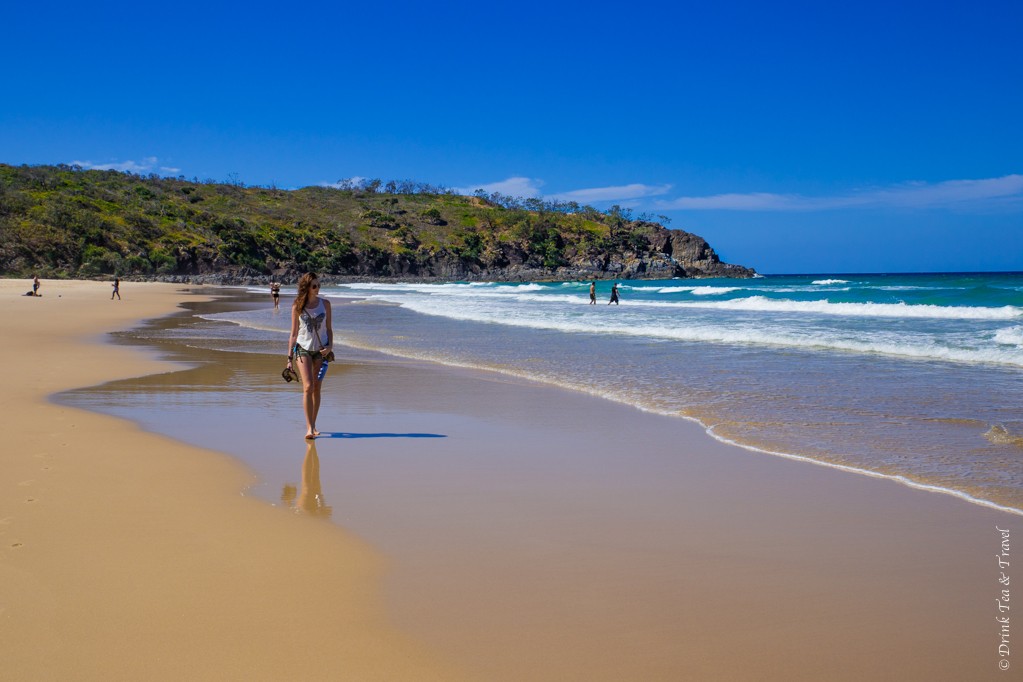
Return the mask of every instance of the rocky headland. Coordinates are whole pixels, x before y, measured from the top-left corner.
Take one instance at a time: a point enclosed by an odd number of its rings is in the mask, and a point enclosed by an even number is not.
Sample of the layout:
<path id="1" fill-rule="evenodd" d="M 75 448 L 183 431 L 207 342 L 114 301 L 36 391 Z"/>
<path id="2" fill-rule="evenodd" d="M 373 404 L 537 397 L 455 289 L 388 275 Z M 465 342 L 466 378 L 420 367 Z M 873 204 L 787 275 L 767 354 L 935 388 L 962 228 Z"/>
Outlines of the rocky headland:
<path id="1" fill-rule="evenodd" d="M 463 196 L 420 183 L 374 181 L 290 190 L 58 166 L 0 166 L 0 274 L 9 277 L 31 276 L 93 278 L 117 275 L 126 279 L 219 284 L 257 284 L 271 281 L 294 282 L 302 272 L 315 271 L 328 281 L 376 279 L 490 281 L 737 277 L 754 277 L 753 268 L 724 263 L 703 237 L 668 227 L 647 215 L 636 217 L 617 206 L 605 211 L 570 203 L 487 195 Z"/>

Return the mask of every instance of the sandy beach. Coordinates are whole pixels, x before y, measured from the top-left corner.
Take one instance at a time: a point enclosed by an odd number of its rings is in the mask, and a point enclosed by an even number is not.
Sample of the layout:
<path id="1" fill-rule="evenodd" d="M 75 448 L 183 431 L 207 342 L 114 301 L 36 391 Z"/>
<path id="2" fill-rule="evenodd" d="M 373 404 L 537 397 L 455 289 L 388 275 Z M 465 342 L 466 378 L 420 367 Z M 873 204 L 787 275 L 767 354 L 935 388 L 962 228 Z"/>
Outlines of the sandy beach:
<path id="1" fill-rule="evenodd" d="M 895 483 L 734 448 L 711 439 L 694 423 L 628 408 L 594 397 L 501 376 L 354 351 L 342 353 L 328 376 L 322 420 L 331 437 L 303 444 L 297 398 L 274 376 L 280 357 L 161 345 L 163 362 L 133 346 L 104 343 L 103 334 L 174 312 L 179 303 L 199 300 L 175 286 L 126 283 L 122 302 L 109 302 L 109 283 L 44 282 L 42 299 L 18 298 L 25 282 L 3 282 L 0 291 L 14 308 L 0 327 L 5 348 L 31 347 L 9 370 L 2 394 L 5 431 L 0 519 L 2 672 L 14 679 L 210 679 L 748 680 L 1008 680 L 998 667 L 1001 528 L 1020 538 L 1021 517 Z M 146 427 L 47 401 L 55 392 L 120 380 L 88 394 L 99 404 L 136 396 L 135 415 Z"/>
<path id="2" fill-rule="evenodd" d="M 252 482 L 252 473 L 229 458 L 143 432 L 127 422 L 50 404 L 46 397 L 61 390 L 170 368 L 144 353 L 103 343 L 103 335 L 173 311 L 186 295 L 173 285 L 124 283 L 121 301 L 110 301 L 110 283 L 43 281 L 40 298 L 20 297 L 30 286 L 22 281 L 1 281 L 0 293 L 9 308 L 0 327 L 2 345 L 10 354 L 0 395 L 4 442 L 0 452 L 0 586 L 0 678 L 15 680 L 113 680 L 458 679 L 455 669 L 389 625 L 378 593 L 383 557 L 337 527 L 312 524 L 238 493 Z"/>

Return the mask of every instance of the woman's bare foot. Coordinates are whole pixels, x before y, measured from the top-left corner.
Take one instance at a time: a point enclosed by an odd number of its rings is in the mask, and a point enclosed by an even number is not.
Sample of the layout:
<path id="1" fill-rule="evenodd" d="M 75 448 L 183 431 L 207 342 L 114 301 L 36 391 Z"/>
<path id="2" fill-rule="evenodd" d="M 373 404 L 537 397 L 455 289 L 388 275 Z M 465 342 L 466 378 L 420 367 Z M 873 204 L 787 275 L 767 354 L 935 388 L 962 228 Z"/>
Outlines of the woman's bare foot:
<path id="1" fill-rule="evenodd" d="M 318 432 L 309 432 L 305 435 L 305 439 L 314 439 L 318 434 L 319 436 Z"/>

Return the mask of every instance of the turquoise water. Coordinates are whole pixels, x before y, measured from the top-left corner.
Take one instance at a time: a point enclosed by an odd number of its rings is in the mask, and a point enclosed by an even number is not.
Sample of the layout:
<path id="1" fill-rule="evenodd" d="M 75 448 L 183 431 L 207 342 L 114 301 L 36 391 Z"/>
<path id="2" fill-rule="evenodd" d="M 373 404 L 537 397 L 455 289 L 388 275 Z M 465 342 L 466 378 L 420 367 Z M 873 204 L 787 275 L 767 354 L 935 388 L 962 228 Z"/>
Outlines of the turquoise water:
<path id="1" fill-rule="evenodd" d="M 627 281 L 620 283 L 621 306 L 607 305 L 611 283 L 598 282 L 598 305 L 588 305 L 588 282 L 529 283 L 349 284 L 324 288 L 323 294 L 335 298 L 335 329 L 338 342 L 401 356 L 501 372 L 591 393 L 632 407 L 699 421 L 712 436 L 752 449 L 850 469 L 959 495 L 980 502 L 1023 511 L 1023 275 L 1017 274 L 872 275 L 769 276 L 750 280 L 697 280 Z M 266 343 L 266 352 L 280 354 L 286 342 L 287 312 L 258 309 L 205 316 L 206 322 L 241 326 L 250 343 Z"/>

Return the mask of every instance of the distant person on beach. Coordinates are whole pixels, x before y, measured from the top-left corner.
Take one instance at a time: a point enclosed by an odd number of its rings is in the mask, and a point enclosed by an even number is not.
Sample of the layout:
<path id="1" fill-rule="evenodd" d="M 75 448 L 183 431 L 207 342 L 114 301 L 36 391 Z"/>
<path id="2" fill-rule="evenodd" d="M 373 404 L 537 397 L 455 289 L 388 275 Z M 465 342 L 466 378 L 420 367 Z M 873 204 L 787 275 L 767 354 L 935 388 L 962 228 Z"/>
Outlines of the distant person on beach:
<path id="1" fill-rule="evenodd" d="M 33 275 L 32 296 L 39 296 L 38 291 L 40 287 L 40 281 L 38 276 Z"/>
<path id="2" fill-rule="evenodd" d="M 292 308 L 291 331 L 288 346 L 288 369 L 297 361 L 298 372 L 303 385 L 303 406 L 307 423 L 306 439 L 312 439 L 321 434 L 316 428 L 316 421 L 320 405 L 322 378 L 320 371 L 322 365 L 332 353 L 333 335 L 330 303 L 319 296 L 320 286 L 317 274 L 310 272 L 302 275 L 298 283 L 298 291 Z"/>
<path id="3" fill-rule="evenodd" d="M 275 310 L 279 309 L 279 304 L 280 292 L 281 284 L 276 282 L 271 282 L 270 289 L 274 304 L 274 308 Z"/>
<path id="4" fill-rule="evenodd" d="M 610 299 L 608 304 L 609 306 L 612 302 L 619 306 L 618 284 L 614 282 L 611 291 Z"/>
<path id="5" fill-rule="evenodd" d="M 589 290 L 590 302 L 591 306 L 596 304 L 596 300 L 595 281 L 592 281 Z"/>
<path id="6" fill-rule="evenodd" d="M 119 292 L 119 288 L 120 282 L 119 277 L 115 277 L 115 279 L 112 285 L 113 289 L 111 297 L 112 301 L 116 294 L 117 299 L 121 300 Z"/>

